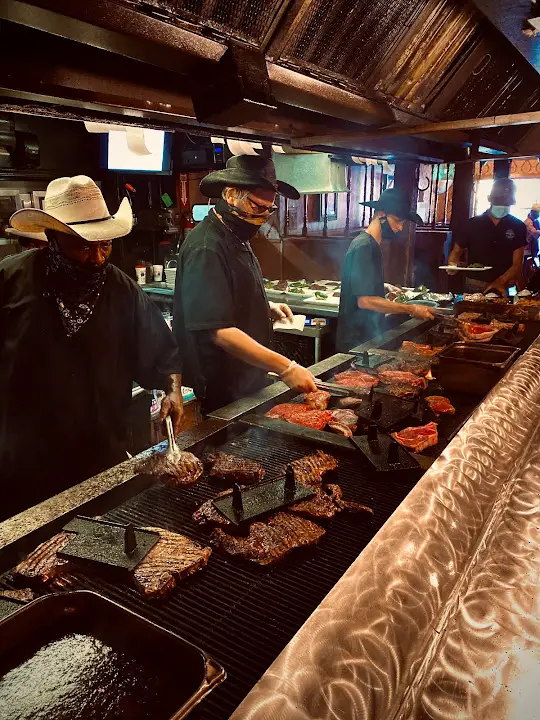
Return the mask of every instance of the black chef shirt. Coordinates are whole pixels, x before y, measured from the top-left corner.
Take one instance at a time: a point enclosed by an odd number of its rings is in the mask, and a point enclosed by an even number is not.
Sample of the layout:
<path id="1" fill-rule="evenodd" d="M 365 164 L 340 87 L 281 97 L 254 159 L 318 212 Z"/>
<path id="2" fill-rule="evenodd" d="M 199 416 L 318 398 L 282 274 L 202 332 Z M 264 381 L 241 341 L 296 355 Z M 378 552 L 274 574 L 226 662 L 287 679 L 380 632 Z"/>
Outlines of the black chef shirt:
<path id="1" fill-rule="evenodd" d="M 344 260 L 341 289 L 339 317 L 336 341 L 336 348 L 338 352 L 347 352 L 354 347 L 382 332 L 384 325 L 384 317 L 381 313 L 359 308 L 357 298 L 364 296 L 375 296 L 384 297 L 383 265 L 381 248 L 372 236 L 363 230 L 351 243 Z"/>
<path id="2" fill-rule="evenodd" d="M 511 266 L 513 262 L 513 253 L 516 249 L 527 246 L 527 230 L 525 224 L 520 220 L 511 215 L 504 216 L 497 225 L 491 220 L 489 210 L 481 215 L 470 218 L 464 225 L 462 231 L 456 234 L 456 242 L 460 248 L 468 250 L 468 264 L 479 263 L 488 266 L 493 266 L 492 270 L 479 273 L 467 273 L 472 278 L 490 283 L 505 273 Z"/>
<path id="3" fill-rule="evenodd" d="M 181 372 L 181 362 L 174 338 L 158 310 L 135 283 L 117 268 L 109 265 L 104 286 L 91 317 L 75 335 L 67 337 L 55 299 L 44 295 L 44 250 L 32 250 L 4 259 L 0 264 L 0 519 L 7 517 L 126 459 L 126 417 L 131 403 L 133 380 L 148 389 L 167 389 L 167 375 Z"/>
<path id="4" fill-rule="evenodd" d="M 272 340 L 272 327 L 260 267 L 249 245 L 232 234 L 212 211 L 197 227 L 190 232 L 180 251 L 175 293 L 173 319 L 174 332 L 183 354 L 185 382 L 193 387 L 197 396 L 203 401 L 203 412 L 209 412 L 257 391 L 267 384 L 266 372 L 245 363 L 216 346 L 212 339 L 214 331 L 235 326 L 263 345 L 270 347 Z"/>

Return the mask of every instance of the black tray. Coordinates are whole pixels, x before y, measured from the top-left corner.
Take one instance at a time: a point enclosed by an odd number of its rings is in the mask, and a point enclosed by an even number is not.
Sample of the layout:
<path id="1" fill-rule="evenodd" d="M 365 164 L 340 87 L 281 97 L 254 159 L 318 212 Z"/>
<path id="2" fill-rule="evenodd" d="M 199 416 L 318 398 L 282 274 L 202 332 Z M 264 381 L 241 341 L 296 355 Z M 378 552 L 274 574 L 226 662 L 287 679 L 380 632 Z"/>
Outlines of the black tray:
<path id="1" fill-rule="evenodd" d="M 0 705 L 3 709 L 2 720 L 29 720 L 37 717 L 52 720 L 121 720 L 181 720 L 217 685 L 225 679 L 225 671 L 205 653 L 192 644 L 97 594 L 85 590 L 64 594 L 47 596 L 34 601 L 0 622 Z"/>

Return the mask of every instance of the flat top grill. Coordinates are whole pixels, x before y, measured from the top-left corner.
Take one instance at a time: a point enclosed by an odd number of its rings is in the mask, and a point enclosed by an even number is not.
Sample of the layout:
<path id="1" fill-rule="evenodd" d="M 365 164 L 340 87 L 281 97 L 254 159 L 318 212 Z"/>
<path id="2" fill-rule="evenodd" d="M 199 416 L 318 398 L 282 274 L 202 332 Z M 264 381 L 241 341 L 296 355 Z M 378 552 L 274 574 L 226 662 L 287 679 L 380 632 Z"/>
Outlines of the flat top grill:
<path id="1" fill-rule="evenodd" d="M 103 594 L 200 646 L 223 664 L 229 674 L 227 680 L 206 699 L 192 715 L 193 719 L 226 720 L 252 687 L 419 479 L 421 471 L 400 474 L 399 479 L 383 478 L 363 469 L 357 450 L 328 449 L 338 460 L 337 481 L 343 489 L 345 499 L 366 504 L 374 509 L 376 515 L 340 513 L 330 522 L 327 533 L 316 548 L 297 550 L 284 562 L 272 569 L 264 569 L 241 562 L 215 551 L 206 569 L 179 585 L 165 601 L 147 601 L 133 588 L 98 577 L 80 573 L 73 575 L 72 589 L 87 588 Z M 191 514 L 202 502 L 216 495 L 216 486 L 205 479 L 192 488 L 180 490 L 158 485 L 138 495 L 104 516 L 108 520 L 133 523 L 138 526 L 152 525 L 182 532 L 201 542 L 208 542 L 208 532 L 192 520 Z M 259 461 L 265 466 L 267 479 L 281 475 L 287 463 L 315 451 L 317 446 L 300 438 L 294 438 L 237 423 L 192 448 L 199 457 L 217 449 Z"/>

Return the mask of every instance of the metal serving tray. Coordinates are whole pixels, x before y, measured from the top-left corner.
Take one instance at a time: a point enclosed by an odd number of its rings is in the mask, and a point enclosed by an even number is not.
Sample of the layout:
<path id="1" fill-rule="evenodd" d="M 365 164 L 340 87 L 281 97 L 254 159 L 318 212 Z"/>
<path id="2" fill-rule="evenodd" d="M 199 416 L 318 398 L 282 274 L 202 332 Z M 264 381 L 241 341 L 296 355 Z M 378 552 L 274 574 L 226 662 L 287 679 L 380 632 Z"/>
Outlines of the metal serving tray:
<path id="1" fill-rule="evenodd" d="M 455 342 L 439 354 L 438 380 L 445 389 L 473 394 L 479 396 L 485 396 L 504 375 L 521 351 L 512 347 L 487 344 L 464 342 Z"/>
<path id="2" fill-rule="evenodd" d="M 109 720 L 125 717 L 131 720 L 182 720 L 217 685 L 225 679 L 225 670 L 196 646 L 98 594 L 85 590 L 40 598 L 0 621 L 0 704 L 2 720 L 28 720 L 39 717 L 54 720 L 88 717 Z"/>

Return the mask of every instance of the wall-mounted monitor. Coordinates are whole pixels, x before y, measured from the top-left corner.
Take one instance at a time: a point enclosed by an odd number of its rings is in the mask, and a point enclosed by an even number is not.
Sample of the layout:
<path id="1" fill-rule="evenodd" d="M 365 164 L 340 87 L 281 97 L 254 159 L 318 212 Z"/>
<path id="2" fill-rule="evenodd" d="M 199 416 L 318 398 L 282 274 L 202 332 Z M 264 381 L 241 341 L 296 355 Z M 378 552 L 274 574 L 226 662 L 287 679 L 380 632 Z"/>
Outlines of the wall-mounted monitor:
<path id="1" fill-rule="evenodd" d="M 129 146 L 126 131 L 111 131 L 104 136 L 105 144 L 105 160 L 102 164 L 110 170 L 127 173 L 140 172 L 169 174 L 171 170 L 171 153 L 173 133 L 144 128 L 144 144 L 139 152 L 135 152 Z"/>

